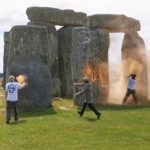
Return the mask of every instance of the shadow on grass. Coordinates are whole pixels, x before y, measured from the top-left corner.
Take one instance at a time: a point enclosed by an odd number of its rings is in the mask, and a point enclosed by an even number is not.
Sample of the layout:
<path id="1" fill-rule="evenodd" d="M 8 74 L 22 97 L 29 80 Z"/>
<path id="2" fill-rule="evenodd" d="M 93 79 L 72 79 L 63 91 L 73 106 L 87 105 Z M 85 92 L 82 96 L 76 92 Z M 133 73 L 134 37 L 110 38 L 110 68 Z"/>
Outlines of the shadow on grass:
<path id="1" fill-rule="evenodd" d="M 23 124 L 27 122 L 26 120 L 18 120 L 20 121 L 10 122 L 9 125 L 14 125 Z"/>
<path id="2" fill-rule="evenodd" d="M 56 115 L 57 113 L 52 106 L 51 108 L 45 109 L 40 109 L 32 110 L 31 112 L 31 110 L 27 112 L 23 112 L 21 113 L 21 117 L 36 117 L 50 115 Z"/>
<path id="3" fill-rule="evenodd" d="M 96 107 L 100 110 L 107 110 L 122 111 L 126 110 L 141 109 L 150 108 L 150 105 L 101 105 Z"/>
<path id="4" fill-rule="evenodd" d="M 99 120 L 96 118 L 89 118 L 87 117 L 85 118 L 84 119 L 91 122 L 95 122 Z"/>
<path id="5" fill-rule="evenodd" d="M 144 105 L 137 105 L 133 104 L 123 105 L 118 105 L 108 104 L 104 105 L 100 104 L 102 105 L 93 105 L 95 106 L 97 110 L 101 111 L 102 110 L 108 110 L 119 111 L 130 110 L 137 109 L 141 109 L 150 108 L 150 104 Z M 77 109 L 80 110 L 82 109 L 82 106 L 78 106 Z M 87 105 L 86 111 L 91 111 Z"/>

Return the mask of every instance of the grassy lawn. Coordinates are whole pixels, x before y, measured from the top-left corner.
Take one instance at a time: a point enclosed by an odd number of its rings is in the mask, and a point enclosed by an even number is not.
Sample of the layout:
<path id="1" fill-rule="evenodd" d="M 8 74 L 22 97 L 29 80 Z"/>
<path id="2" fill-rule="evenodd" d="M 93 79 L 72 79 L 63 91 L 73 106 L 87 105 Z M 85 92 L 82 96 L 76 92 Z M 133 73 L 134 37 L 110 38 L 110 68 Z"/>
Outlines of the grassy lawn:
<path id="1" fill-rule="evenodd" d="M 36 112 L 28 112 L 20 114 L 20 120 L 18 123 L 14 123 L 12 117 L 12 121 L 10 125 L 5 125 L 5 118 L 3 113 L 0 114 L 0 150 L 150 150 L 150 107 L 146 106 L 102 106 L 98 108 L 102 113 L 102 116 L 100 120 L 96 120 L 96 117 L 91 111 L 87 110 L 82 118 L 78 116 L 77 112 L 77 108 L 73 106 L 71 100 L 65 100 L 63 101 L 54 101 L 53 105 L 54 105 L 53 109 L 40 110 Z M 4 109 L 4 99 L 0 101 L 0 111 Z"/>
<path id="2" fill-rule="evenodd" d="M 4 119 L 5 111 L 5 101 L 4 98 L 5 100 L 4 93 L 3 89 L 1 85 L 1 80 L 0 83 L 0 124 L 1 126 L 1 121 L 3 117 Z M 1 130 L 1 129 L 0 128 L 0 130 Z"/>

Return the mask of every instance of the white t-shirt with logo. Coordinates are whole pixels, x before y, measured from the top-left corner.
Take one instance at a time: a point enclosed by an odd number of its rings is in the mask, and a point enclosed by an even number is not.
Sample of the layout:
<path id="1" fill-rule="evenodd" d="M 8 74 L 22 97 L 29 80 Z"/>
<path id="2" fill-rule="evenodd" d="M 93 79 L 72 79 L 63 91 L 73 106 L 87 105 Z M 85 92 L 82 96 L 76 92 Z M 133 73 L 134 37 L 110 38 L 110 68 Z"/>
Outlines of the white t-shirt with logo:
<path id="1" fill-rule="evenodd" d="M 128 83 L 128 89 L 133 90 L 135 89 L 135 79 L 129 78 Z"/>
<path id="2" fill-rule="evenodd" d="M 22 88 L 21 84 L 20 84 L 17 82 L 10 82 L 6 84 L 5 90 L 7 93 L 7 101 L 13 101 L 11 102 L 18 101 L 18 90 Z"/>

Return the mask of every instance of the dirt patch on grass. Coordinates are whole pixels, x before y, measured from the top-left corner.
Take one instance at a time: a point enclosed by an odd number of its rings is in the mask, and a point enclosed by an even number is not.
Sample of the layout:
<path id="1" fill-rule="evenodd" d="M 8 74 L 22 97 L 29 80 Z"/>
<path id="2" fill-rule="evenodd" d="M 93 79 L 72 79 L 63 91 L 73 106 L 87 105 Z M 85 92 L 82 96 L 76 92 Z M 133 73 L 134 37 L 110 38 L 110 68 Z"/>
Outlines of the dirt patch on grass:
<path id="1" fill-rule="evenodd" d="M 53 102 L 53 106 L 58 108 L 62 110 L 68 110 L 66 111 L 72 110 L 76 110 L 77 108 L 77 106 L 73 105 L 72 101 L 70 100 L 66 101 L 68 100 L 64 100 L 59 98 L 59 99 L 54 100 Z"/>
<path id="2" fill-rule="evenodd" d="M 73 105 L 62 105 L 64 106 L 59 106 L 59 109 L 66 110 L 73 110 L 77 109 L 77 107 Z"/>

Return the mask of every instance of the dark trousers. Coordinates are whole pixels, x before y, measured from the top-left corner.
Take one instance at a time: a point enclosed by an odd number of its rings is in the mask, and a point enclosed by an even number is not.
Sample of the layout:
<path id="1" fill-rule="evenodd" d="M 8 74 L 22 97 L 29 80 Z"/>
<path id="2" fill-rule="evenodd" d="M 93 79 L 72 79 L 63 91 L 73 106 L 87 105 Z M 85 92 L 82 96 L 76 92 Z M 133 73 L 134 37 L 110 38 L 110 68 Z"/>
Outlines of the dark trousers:
<path id="1" fill-rule="evenodd" d="M 88 105 L 91 110 L 97 115 L 101 114 L 95 109 L 95 108 L 93 104 L 91 103 L 84 102 L 83 105 L 81 112 L 80 111 L 81 117 L 83 115 L 85 110 L 87 106 Z"/>
<path id="2" fill-rule="evenodd" d="M 130 95 L 132 95 L 135 103 L 137 104 L 137 102 L 136 91 L 134 90 L 127 89 L 126 95 L 125 96 L 123 100 L 123 104 L 126 103 L 127 100 Z"/>
<path id="3" fill-rule="evenodd" d="M 7 101 L 7 114 L 6 121 L 10 121 L 11 117 L 11 110 L 13 107 L 14 115 L 14 120 L 17 121 L 18 119 L 18 109 L 17 108 L 18 102 L 15 102 Z"/>

